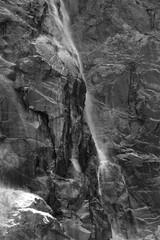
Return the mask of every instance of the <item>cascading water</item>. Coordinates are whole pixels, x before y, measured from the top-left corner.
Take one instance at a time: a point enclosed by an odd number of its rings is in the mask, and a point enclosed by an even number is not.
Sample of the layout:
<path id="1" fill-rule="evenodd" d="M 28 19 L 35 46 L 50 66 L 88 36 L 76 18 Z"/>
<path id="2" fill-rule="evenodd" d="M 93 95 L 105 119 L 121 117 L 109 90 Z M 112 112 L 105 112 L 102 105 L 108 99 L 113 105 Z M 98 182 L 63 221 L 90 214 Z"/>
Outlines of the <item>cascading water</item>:
<path id="1" fill-rule="evenodd" d="M 67 12 L 64 4 L 62 0 L 49 0 L 51 8 L 52 8 L 51 13 L 54 12 L 53 16 L 56 23 L 56 26 L 58 26 L 57 34 L 53 33 L 54 37 L 53 38 L 54 44 L 57 44 L 59 51 L 58 53 L 59 57 L 67 68 L 68 65 L 74 71 L 74 67 L 76 67 L 80 73 L 81 76 L 83 76 L 82 66 L 78 52 L 73 41 L 69 27 L 70 21 L 69 16 Z M 76 154 L 76 150 L 77 146 L 74 146 L 74 142 L 73 144 L 72 151 L 70 160 L 74 169 L 72 172 L 72 175 L 77 176 L 81 173 L 81 168 L 78 162 L 78 160 Z M 69 56 L 68 52 L 69 53 L 71 54 Z"/>
<path id="2" fill-rule="evenodd" d="M 116 204 L 117 198 L 117 189 L 124 194 L 124 202 L 126 205 L 126 209 L 130 207 L 127 204 L 127 193 L 125 189 L 125 184 L 123 179 L 120 173 L 120 168 L 116 165 L 111 162 L 108 156 L 106 147 L 106 143 L 103 142 L 102 138 L 98 136 L 98 130 L 96 127 L 96 122 L 93 121 L 93 111 L 94 105 L 91 94 L 87 90 L 86 99 L 86 105 L 85 112 L 87 121 L 90 128 L 91 133 L 93 137 L 97 151 L 99 159 L 99 169 L 98 174 L 99 184 L 99 188 L 102 199 L 102 203 L 105 211 L 109 215 L 111 224 L 113 229 L 113 240 L 125 239 L 117 236 L 120 232 L 119 227 L 116 221 L 117 219 L 111 216 L 116 213 L 111 203 Z M 66 10 L 65 6 L 62 0 L 48 0 L 50 11 L 49 11 L 54 21 L 49 24 L 52 25 L 50 36 L 53 36 L 52 40 L 54 44 L 58 49 L 58 56 L 66 66 L 70 65 L 79 68 L 81 76 L 85 79 L 84 76 L 81 61 L 78 52 L 76 48 L 69 29 L 69 17 Z M 75 169 L 75 172 L 80 173 L 81 169 L 76 157 L 75 148 L 73 147 L 71 159 L 70 159 Z M 38 48 L 38 41 L 42 43 L 49 40 L 45 36 L 41 35 L 36 42 L 38 51 L 39 49 L 42 53 L 43 49 Z M 115 185 L 114 177 L 117 177 L 119 184 Z M 51 61 L 50 56 L 44 54 L 47 60 L 47 61 Z M 130 226 L 128 223 L 128 230 L 130 231 Z M 131 237 L 130 237 L 126 238 L 131 240 Z M 127 236 L 132 236 L 132 233 L 129 235 Z M 111 194 L 112 191 L 115 194 Z M 5 214 L 3 213 L 3 214 L 5 218 Z M 54 56 L 51 57 L 54 58 Z"/>
<path id="3" fill-rule="evenodd" d="M 46 62 L 54 64 L 53 58 L 55 58 L 56 64 L 54 65 L 58 65 L 57 61 L 60 59 L 59 63 L 60 67 L 57 69 L 62 75 L 68 74 L 62 71 L 67 68 L 69 64 L 74 71 L 74 68 L 78 69 L 82 69 L 81 64 L 78 53 L 75 46 L 70 33 L 69 26 L 69 17 L 66 11 L 63 1 L 51 0 L 47 0 L 48 5 L 47 6 L 47 11 L 48 16 L 46 19 L 47 34 L 41 34 L 32 43 L 36 45 L 37 52 L 44 57 Z M 23 205 L 23 200 L 28 200 L 27 197 L 33 196 L 26 193 L 25 189 L 18 191 L 17 189 L 13 190 L 15 186 L 7 180 L 3 180 L 3 171 L 2 174 L 1 179 L 4 183 L 0 183 L 0 190 L 5 194 L 1 194 L 0 199 L 0 217 L 1 225 L 5 225 L 8 217 L 7 214 L 14 209 L 13 199 L 12 195 L 15 190 L 16 194 L 22 193 L 21 196 L 24 196 L 24 199 L 20 199 Z M 4 152 L 9 152 L 9 156 L 13 156 L 10 158 L 4 154 L 4 157 L 1 145 L 1 162 L 4 158 L 4 163 L 0 162 L 0 167 L 8 172 L 13 172 L 13 175 L 19 173 L 19 172 L 14 169 L 18 169 L 20 164 L 18 156 L 14 156 L 14 152 L 11 147 L 5 148 L 10 145 L 5 145 Z M 71 159 L 70 159 L 77 174 L 81 173 L 81 168 L 76 157 L 74 146 L 72 154 Z M 55 50 L 56 54 L 51 51 L 49 53 L 45 51 L 45 47 L 50 40 L 51 38 L 51 45 L 52 49 L 51 50 Z M 21 184 L 20 180 L 17 184 Z M 63 64 L 66 66 L 63 69 Z M 48 34 L 50 38 L 47 37 Z M 11 169 L 13 165 L 13 170 Z M 58 57 L 56 58 L 57 53 Z"/>
<path id="4" fill-rule="evenodd" d="M 54 10 L 55 12 L 55 19 L 60 29 L 62 29 L 63 34 L 62 35 L 62 44 L 63 44 L 68 47 L 71 52 L 72 50 L 72 54 L 76 54 L 76 56 L 75 60 L 80 70 L 80 72 L 85 82 L 85 80 L 81 62 L 80 57 L 73 41 L 70 33 L 69 26 L 69 17 L 65 8 L 64 3 L 62 1 L 52 1 Z M 92 100 L 89 92 L 88 90 L 86 96 L 85 109 L 85 113 L 88 124 L 94 140 L 97 151 L 99 158 L 99 162 L 100 164 L 98 176 L 99 178 L 99 185 L 100 193 L 103 194 L 103 191 L 101 191 L 102 188 L 100 183 L 106 179 L 102 179 L 107 173 L 108 166 L 107 165 L 112 163 L 109 163 L 104 152 L 104 148 L 103 144 L 99 141 L 98 141 L 96 132 L 95 127 L 92 121 Z M 80 172 L 81 170 L 78 161 L 75 157 L 73 152 L 71 160 L 76 171 L 76 172 Z M 116 240 L 115 236 L 113 240 Z M 87 87 L 87 82 L 86 85 Z"/>
<path id="5" fill-rule="evenodd" d="M 69 24 L 70 20 L 69 19 L 69 15 L 68 15 L 64 4 L 62 0 L 49 0 L 51 8 L 53 8 L 53 12 L 51 9 L 51 14 L 54 13 L 54 15 L 52 16 L 55 20 L 57 28 L 58 30 L 56 35 L 56 31 L 54 32 L 54 36 L 53 40 L 57 45 L 60 49 L 64 48 L 63 50 L 67 48 L 68 52 L 72 55 L 70 57 L 68 56 L 69 60 L 73 62 L 74 60 L 74 64 L 80 69 L 82 75 L 82 67 L 79 55 L 74 43 L 72 39 L 71 33 L 69 28 Z M 60 54 L 64 54 L 61 52 L 60 50 Z M 67 54 L 66 51 L 65 54 Z"/>
<path id="6" fill-rule="evenodd" d="M 99 159 L 99 169 L 98 173 L 99 185 L 100 194 L 103 195 L 104 191 L 102 190 L 106 189 L 103 185 L 104 181 L 106 185 L 106 175 L 110 175 L 109 169 L 111 164 L 108 160 L 106 155 L 104 151 L 104 147 L 102 143 L 97 137 L 95 126 L 92 120 L 92 113 L 93 105 L 92 98 L 88 90 L 86 95 L 85 110 L 85 115 L 96 147 Z M 85 80 L 84 76 L 81 62 L 80 57 L 73 41 L 70 33 L 69 26 L 69 17 L 65 8 L 63 1 L 62 0 L 60 1 L 52 1 L 53 9 L 54 7 L 55 16 L 54 16 L 57 23 L 57 24 L 62 31 L 62 38 L 61 43 L 68 47 L 68 48 L 72 53 L 72 54 L 75 58 L 75 64 L 79 67 L 81 75 L 86 83 L 86 87 L 87 86 L 87 82 Z M 73 151 L 71 161 L 76 171 L 79 172 L 81 171 L 78 161 L 75 157 Z M 118 240 L 121 238 L 117 238 L 113 232 L 113 238 L 114 240 Z M 58 34 L 56 38 L 59 38 Z"/>
<path id="7" fill-rule="evenodd" d="M 103 128 L 103 123 L 100 123 L 99 118 L 100 118 L 98 112 L 94 110 L 96 103 L 92 95 L 87 91 L 86 97 L 85 112 L 86 117 L 92 136 L 93 140 L 94 140 L 97 152 L 99 161 L 98 177 L 99 189 L 99 193 L 101 197 L 102 205 L 104 210 L 107 214 L 109 218 L 111 224 L 112 232 L 112 240 L 123 240 L 127 239 L 132 240 L 137 240 L 137 232 L 135 228 L 135 223 L 134 218 L 130 209 L 130 205 L 128 195 L 124 178 L 120 168 L 108 154 L 108 145 L 110 144 L 108 139 Z M 122 203 L 119 197 L 119 195 L 123 199 Z M 120 223 L 118 223 L 122 221 L 123 225 Z M 101 111 L 103 112 L 103 106 Z M 121 209 L 119 214 L 119 209 Z"/>
<path id="8" fill-rule="evenodd" d="M 121 240 L 126 239 L 133 240 L 137 239 L 135 234 L 134 221 L 132 214 L 130 210 L 128 195 L 126 188 L 125 183 L 120 167 L 110 160 L 108 156 L 107 149 L 107 142 L 103 140 L 103 136 L 99 136 L 99 128 L 95 125 L 98 124 L 94 120 L 95 114 L 93 111 L 94 107 L 94 103 L 92 99 L 92 95 L 90 94 L 89 90 L 87 90 L 85 106 L 85 115 L 97 150 L 99 161 L 98 179 L 99 181 L 99 191 L 101 196 L 102 202 L 103 207 L 109 217 L 112 229 L 112 240 Z M 87 86 L 87 82 L 85 80 L 82 67 L 81 60 L 70 33 L 69 26 L 69 17 L 63 2 L 62 0 L 58 1 L 53 1 L 57 23 L 63 32 L 62 36 L 62 45 L 64 42 L 66 46 L 71 50 L 74 57 L 75 63 L 79 68 L 82 76 Z M 71 160 L 76 171 L 79 172 L 81 171 L 79 166 L 78 161 L 75 157 L 73 151 Z M 119 202 L 119 195 L 123 195 L 123 203 Z M 119 217 L 125 226 L 119 225 L 117 217 L 118 219 Z M 122 208 L 122 213 L 118 216 L 118 208 Z M 103 129 L 103 125 L 100 125 L 100 128 Z"/>

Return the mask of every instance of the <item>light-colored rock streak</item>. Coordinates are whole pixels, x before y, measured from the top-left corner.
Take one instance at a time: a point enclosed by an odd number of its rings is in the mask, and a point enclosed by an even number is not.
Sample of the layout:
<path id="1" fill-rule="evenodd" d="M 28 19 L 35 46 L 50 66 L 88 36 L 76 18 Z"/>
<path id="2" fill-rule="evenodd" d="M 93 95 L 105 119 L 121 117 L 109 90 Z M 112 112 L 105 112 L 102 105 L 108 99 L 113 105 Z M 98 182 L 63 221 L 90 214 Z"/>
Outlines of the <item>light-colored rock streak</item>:
<path id="1" fill-rule="evenodd" d="M 73 73 L 77 71 L 75 67 L 77 66 L 77 69 L 80 69 L 80 72 L 83 77 L 83 75 L 82 66 L 80 58 L 77 50 L 72 38 L 71 33 L 69 28 L 70 22 L 69 16 L 67 12 L 64 4 L 62 0 L 58 1 L 53 0 L 49 0 L 51 10 L 52 9 L 53 9 L 52 13 L 58 27 L 58 28 L 61 32 L 61 39 L 59 39 L 59 34 L 55 35 L 53 40 L 54 44 L 58 44 L 59 49 L 58 56 L 61 60 L 65 66 L 71 68 Z M 78 146 L 74 146 L 76 147 L 73 147 L 72 155 L 70 160 L 72 164 L 74 170 L 74 174 L 76 178 L 81 172 L 81 168 L 79 164 L 78 159 L 75 158 L 75 148 Z M 52 61 L 52 58 L 49 60 Z"/>
<path id="2" fill-rule="evenodd" d="M 52 211 L 50 207 L 45 203 L 43 199 L 36 195 L 26 192 L 19 190 L 15 190 L 10 188 L 6 188 L 0 185 L 0 239 L 21 239 L 25 236 L 25 239 L 36 239 L 34 240 L 43 239 L 55 239 L 55 236 L 57 236 L 57 233 L 61 235 L 66 239 L 70 239 L 63 231 L 62 225 L 51 215 Z"/>

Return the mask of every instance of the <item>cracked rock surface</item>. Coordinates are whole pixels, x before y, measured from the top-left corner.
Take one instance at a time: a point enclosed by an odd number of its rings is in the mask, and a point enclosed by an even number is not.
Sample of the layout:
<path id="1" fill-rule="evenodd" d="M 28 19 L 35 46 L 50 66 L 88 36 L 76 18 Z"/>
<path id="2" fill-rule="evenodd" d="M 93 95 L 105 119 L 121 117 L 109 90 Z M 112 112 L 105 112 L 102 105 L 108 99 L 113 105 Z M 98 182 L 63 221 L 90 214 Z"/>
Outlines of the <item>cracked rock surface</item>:
<path id="1" fill-rule="evenodd" d="M 78 57 L 70 38 L 56 14 L 58 14 L 53 1 L 20 1 L 0 1 L 0 39 L 0 82 L 1 86 L 0 91 L 0 126 L 1 142 L 0 146 L 1 154 L 1 170 L 4 174 L 4 182 L 11 178 L 13 184 L 21 184 L 26 186 L 30 189 L 36 191 L 44 190 L 45 186 L 40 186 L 39 178 L 46 176 L 52 168 L 61 176 L 66 176 L 71 157 L 72 158 L 79 159 L 80 146 L 82 138 L 82 116 L 84 104 L 85 92 L 85 85 L 80 73 L 80 67 L 77 59 Z"/>
<path id="2" fill-rule="evenodd" d="M 0 192 L 1 193 L 0 198 L 0 214 L 1 212 L 0 221 L 1 219 L 0 226 L 0 238 L 4 240 L 13 240 L 17 239 L 18 240 L 22 239 L 29 240 L 29 239 L 34 240 L 41 240 L 39 239 L 48 240 L 54 239 L 57 240 L 64 240 L 71 239 L 65 233 L 62 225 L 51 215 L 52 211 L 50 207 L 45 203 L 43 199 L 36 195 L 26 192 L 19 190 L 14 190 L 10 188 L 1 187 Z"/>
<path id="3" fill-rule="evenodd" d="M 159 181 L 160 175 L 160 150 L 159 145 L 160 133 L 159 129 L 160 119 L 160 33 L 160 5 L 158 1 L 150 0 L 116 0 L 96 1 L 92 0 L 84 1 L 76 1 L 72 8 L 72 2 L 65 0 L 67 8 L 71 13 L 72 24 L 75 40 L 82 57 L 87 85 L 90 96 L 90 105 L 88 108 L 92 117 L 92 121 L 97 139 L 98 145 L 103 151 L 107 162 L 99 167 L 102 203 L 116 235 L 124 239 L 159 239 L 160 211 L 159 199 L 160 197 L 160 185 Z"/>
<path id="4" fill-rule="evenodd" d="M 23 194 L 17 190 L 11 191 L 13 207 L 6 209 L 9 221 L 13 225 L 0 226 L 3 239 L 29 239 L 48 240 L 52 239 L 97 240 L 117 239 L 130 240 L 156 240 L 160 238 L 160 186 L 159 182 L 160 156 L 159 140 L 160 134 L 160 82 L 160 3 L 156 0 L 64 0 L 64 4 L 58 0 L 0 0 L 0 177 L 2 184 L 23 188 L 42 197 L 52 209 L 52 213 L 40 197 L 43 207 L 39 208 L 37 203 L 25 208 L 24 198 L 20 207 L 16 202 Z M 88 92 L 87 98 L 88 104 L 86 108 L 92 121 L 91 133 L 96 139 L 100 157 L 103 161 L 99 164 L 94 144 L 84 116 L 86 87 L 83 79 L 78 51 L 81 55 Z M 1 187 L 2 199 L 8 199 L 8 190 Z M 71 17 L 71 35 L 66 9 Z M 53 226 L 54 230 L 48 233 L 48 224 Z M 57 226 L 59 232 L 55 232 L 53 224 Z M 26 199 L 32 193 L 25 193 Z M 77 51 L 72 39 L 72 35 L 77 47 Z M 97 172 L 99 177 L 99 192 L 98 187 Z M 100 192 L 102 205 L 101 206 L 99 194 Z M 33 229 L 36 225 L 37 233 Z M 25 228 L 25 235 L 21 235 Z M 31 231 L 33 235 L 27 235 Z"/>
<path id="5" fill-rule="evenodd" d="M 17 209 L 16 199 L 23 195 L 22 204 L 23 206 L 29 194 L 13 190 L 7 199 L 6 211 L 8 215 L 7 221 L 12 222 L 11 226 L 0 226 L 0 235 L 3 231 L 2 240 L 26 240 L 30 239 L 39 240 L 63 239 L 86 240 L 109 240 L 111 236 L 111 230 L 108 218 L 101 205 L 98 192 L 97 171 L 98 166 L 95 147 L 90 132 L 86 123 L 83 119 L 85 101 L 86 87 L 83 78 L 79 56 L 72 40 L 68 25 L 69 19 L 62 1 L 50 0 L 0 0 L 0 180 L 3 184 L 2 190 L 2 195 L 8 194 L 8 190 L 3 190 L 7 186 L 35 193 L 43 198 L 52 209 L 52 213 L 48 213 L 46 209 L 37 209 L 37 203 L 33 207 L 21 207 Z M 13 208 L 9 209 L 9 203 L 13 201 Z M 61 222 L 64 228 L 58 227 Z M 57 228 L 52 232 L 55 223 Z"/>

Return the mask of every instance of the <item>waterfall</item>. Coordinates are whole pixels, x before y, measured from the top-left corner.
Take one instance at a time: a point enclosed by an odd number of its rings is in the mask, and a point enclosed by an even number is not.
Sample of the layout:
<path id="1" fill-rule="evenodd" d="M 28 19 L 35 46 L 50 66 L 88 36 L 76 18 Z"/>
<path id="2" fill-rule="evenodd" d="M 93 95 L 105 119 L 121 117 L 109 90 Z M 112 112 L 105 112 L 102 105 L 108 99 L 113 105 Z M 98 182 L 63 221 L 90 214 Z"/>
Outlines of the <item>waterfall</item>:
<path id="1" fill-rule="evenodd" d="M 92 135 L 93 139 L 94 140 L 97 152 L 99 161 L 99 169 L 98 173 L 99 185 L 100 194 L 103 195 L 103 187 L 101 183 L 101 182 L 105 182 L 105 176 L 111 174 L 108 170 L 112 164 L 108 161 L 107 156 L 104 150 L 104 145 L 101 140 L 102 139 L 98 139 L 95 126 L 92 119 L 92 110 L 94 106 L 93 105 L 92 97 L 89 92 L 88 90 L 86 94 L 85 109 L 85 116 Z M 84 76 L 83 71 L 82 65 L 80 57 L 73 40 L 71 34 L 69 27 L 70 23 L 69 17 L 63 2 L 62 0 L 58 1 L 54 1 L 52 0 L 53 8 L 54 8 L 55 16 L 54 15 L 57 24 L 62 31 L 62 38 L 61 43 L 68 47 L 68 50 L 72 52 L 72 54 L 75 58 L 75 61 L 80 70 L 81 75 L 87 86 L 87 83 Z M 80 166 L 77 159 L 75 157 L 73 152 L 71 159 L 70 159 L 74 167 L 76 172 L 80 172 L 81 171 Z M 120 240 L 120 238 L 116 238 L 116 237 L 113 231 L 113 240 Z"/>
<path id="2" fill-rule="evenodd" d="M 113 161 L 115 160 L 110 159 L 107 149 L 109 143 L 110 144 L 109 140 L 103 138 L 105 134 L 105 131 L 102 124 L 97 122 L 97 113 L 94 112 L 95 104 L 96 104 L 94 100 L 92 95 L 87 90 L 86 99 L 85 110 L 85 114 L 96 148 L 99 161 L 98 175 L 98 179 L 99 193 L 101 197 L 101 200 L 104 211 L 107 213 L 111 226 L 112 232 L 112 240 L 137 240 L 137 231 L 136 231 L 134 218 L 130 209 L 130 203 L 126 186 L 125 180 L 121 171 L 121 168 Z M 119 220 L 116 215 L 120 214 L 116 209 L 120 208 L 122 213 L 121 220 Z M 121 225 L 121 221 L 122 221 L 125 226 Z M 118 197 L 122 195 L 122 200 Z"/>
<path id="3" fill-rule="evenodd" d="M 80 59 L 80 57 L 77 50 L 73 40 L 72 37 L 70 29 L 70 19 L 65 6 L 62 0 L 49 0 L 51 9 L 50 13 L 52 14 L 56 24 L 55 29 L 58 25 L 57 34 L 53 33 L 53 39 L 54 43 L 58 45 L 59 51 L 59 57 L 64 63 L 64 65 L 69 66 L 69 64 L 72 64 L 72 66 L 77 67 L 78 70 L 82 77 L 83 77 L 82 65 Z M 80 173 L 81 175 L 81 167 L 78 161 L 76 154 L 76 147 L 74 147 L 74 143 L 73 142 L 73 146 L 70 160 L 72 164 L 73 170 L 71 170 L 73 176 L 75 177 L 79 176 Z M 53 12 L 54 14 L 51 13 Z"/>
<path id="4" fill-rule="evenodd" d="M 63 51 L 67 48 L 68 51 L 71 55 L 70 61 L 73 61 L 74 65 L 78 65 L 77 66 L 80 70 L 81 74 L 83 75 L 82 67 L 80 57 L 78 53 L 77 49 L 72 38 L 71 32 L 70 29 L 70 19 L 65 7 L 65 6 L 62 0 L 47 0 L 50 2 L 51 12 L 51 14 L 54 19 L 56 23 L 57 29 L 57 35 L 55 30 L 54 34 L 53 32 L 54 37 L 53 40 L 57 45 L 60 48 L 58 49 L 63 49 Z M 52 14 L 53 11 L 54 14 Z M 62 51 L 61 54 L 63 54 Z M 66 51 L 65 54 L 67 54 Z"/>
<path id="5" fill-rule="evenodd" d="M 62 30 L 63 28 L 63 38 L 62 42 L 65 42 L 65 46 L 66 44 L 72 51 L 72 52 L 76 54 L 76 63 L 78 66 L 80 70 L 80 72 L 87 87 L 87 83 L 84 76 L 82 64 L 79 53 L 78 52 L 73 40 L 72 37 L 69 27 L 70 25 L 70 21 L 69 16 L 62 0 L 58 1 L 55 1 L 54 6 L 56 19 L 57 23 Z M 92 106 L 92 102 L 91 97 L 89 92 L 88 90 L 86 94 L 85 111 L 85 115 L 91 132 L 95 143 L 99 158 L 100 162 L 100 163 L 105 162 L 107 161 L 102 149 L 99 145 L 97 140 L 95 131 L 94 126 L 92 122 L 91 111 Z M 56 4 L 58 7 L 58 10 L 56 6 Z M 57 2 L 58 3 L 60 4 L 57 5 Z"/>
<path id="6" fill-rule="evenodd" d="M 121 172 L 120 167 L 109 159 L 107 148 L 108 143 L 106 139 L 104 141 L 102 136 L 98 134 L 106 135 L 103 129 L 103 125 L 100 123 L 96 123 L 95 119 L 94 106 L 93 96 L 90 94 L 89 90 L 87 90 L 85 106 L 85 113 L 86 119 L 92 135 L 96 148 L 98 156 L 99 162 L 98 178 L 99 184 L 99 192 L 101 196 L 102 201 L 102 205 L 109 218 L 111 224 L 112 232 L 112 240 L 137 239 L 134 228 L 132 212 L 130 209 L 128 194 L 126 187 L 125 181 Z M 72 53 L 72 57 L 74 57 L 75 64 L 79 67 L 82 76 L 87 86 L 87 83 L 84 76 L 83 71 L 81 60 L 71 35 L 69 27 L 70 23 L 69 17 L 64 4 L 62 0 L 58 1 L 57 0 L 52 3 L 54 3 L 54 7 L 57 24 L 62 31 L 62 44 L 64 43 Z M 73 152 L 72 156 L 71 161 L 76 171 L 79 172 L 81 171 L 78 161 L 75 157 Z M 119 222 L 116 215 L 119 213 L 114 206 L 118 208 L 122 209 L 121 221 L 126 225 L 125 229 Z M 123 201 L 119 200 L 119 195 L 123 195 Z"/>

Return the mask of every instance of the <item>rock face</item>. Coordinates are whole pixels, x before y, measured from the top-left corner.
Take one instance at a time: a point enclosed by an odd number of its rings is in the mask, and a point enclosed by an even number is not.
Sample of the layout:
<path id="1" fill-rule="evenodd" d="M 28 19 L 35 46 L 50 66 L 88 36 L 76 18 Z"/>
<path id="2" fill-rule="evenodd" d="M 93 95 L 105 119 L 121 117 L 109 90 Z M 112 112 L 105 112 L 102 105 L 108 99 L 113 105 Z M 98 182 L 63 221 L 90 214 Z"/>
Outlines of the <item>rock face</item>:
<path id="1" fill-rule="evenodd" d="M 82 240 L 106 240 L 111 238 L 111 231 L 107 216 L 100 203 L 98 192 L 97 171 L 98 165 L 95 147 L 87 125 L 83 118 L 86 90 L 79 56 L 73 42 L 69 28 L 69 18 L 63 2 L 59 0 L 0 0 L 0 181 L 4 185 L 21 188 L 39 195 L 49 204 L 53 211 L 51 217 L 45 208 L 37 209 L 37 202 L 35 207 L 17 207 L 16 198 L 24 197 L 23 206 L 27 200 L 28 194 L 12 191 L 11 196 L 7 197 L 7 205 L 15 199 L 11 209 L 7 209 L 8 219 L 7 226 L 1 226 L 0 238 L 6 240 L 16 239 L 59 240 L 67 239 Z M 59 227 L 61 221 L 67 234 Z M 3 195 L 8 194 L 8 190 L 1 189 Z M 55 231 L 60 231 L 56 236 Z M 52 232 L 55 225 L 56 230 Z"/>
<path id="2" fill-rule="evenodd" d="M 72 1 L 66 1 L 66 6 L 71 13 L 75 40 L 77 44 L 82 56 L 88 91 L 88 105 L 87 110 L 91 116 L 91 120 L 92 124 L 91 128 L 96 140 L 101 162 L 99 170 L 99 177 L 103 207 L 108 215 L 113 229 L 114 235 L 113 239 L 119 239 L 118 236 L 124 239 L 159 239 L 160 211 L 159 199 L 160 197 L 160 186 L 159 182 L 160 174 L 159 170 L 160 166 L 160 153 L 159 143 L 160 131 L 159 127 L 160 121 L 160 61 L 160 4 L 156 1 L 140 0 L 120 0 L 116 1 L 112 0 L 106 1 L 101 0 L 97 1 L 92 0 L 84 1 L 76 1 L 72 8 Z"/>
<path id="3" fill-rule="evenodd" d="M 0 220 L 1 218 L 0 227 L 0 239 L 7 240 L 15 240 L 13 239 L 19 240 L 23 239 L 27 240 L 31 239 L 32 240 L 41 240 L 39 239 L 48 240 L 54 239 L 57 240 L 64 240 L 71 239 L 65 234 L 64 229 L 60 223 L 51 215 L 52 211 L 46 204 L 43 199 L 36 195 L 18 190 L 11 189 L 2 187 L 0 190 L 1 195 L 0 196 L 0 211 L 1 215 Z"/>
<path id="4" fill-rule="evenodd" d="M 16 200 L 23 196 L 27 199 L 28 194 L 11 191 L 11 196 L 15 200 L 9 209 L 7 225 L 0 226 L 0 237 L 6 240 L 15 239 L 61 239 L 88 240 L 151 239 L 156 240 L 160 238 L 160 206 L 159 202 L 160 192 L 159 178 L 160 156 L 159 141 L 160 131 L 160 85 L 159 81 L 160 75 L 160 4 L 153 0 L 80 0 L 64 0 L 64 4 L 61 0 L 0 0 L 0 177 L 2 184 L 17 186 L 38 194 L 45 199 L 53 211 L 51 215 L 42 199 L 37 201 L 42 202 L 43 207 L 25 205 L 24 199 L 22 205 L 17 205 Z M 83 115 L 84 110 L 86 89 L 80 60 L 70 32 L 68 12 L 71 19 L 73 38 L 81 55 L 87 87 L 85 119 Z M 1 189 L 2 195 L 6 197 L 8 190 Z M 91 131 L 92 138 L 85 121 L 87 120 Z M 27 235 L 31 230 L 32 236 Z M 50 231 L 47 226 L 52 226 Z M 100 192 L 102 205 L 100 203 Z"/>
<path id="5" fill-rule="evenodd" d="M 4 177 L 3 181 L 11 181 L 15 185 L 20 183 L 35 191 L 44 190 L 45 186 L 41 186 L 39 178 L 46 176 L 52 168 L 61 176 L 66 176 L 71 159 L 79 160 L 82 140 L 82 122 L 85 93 L 85 85 L 81 75 L 77 52 L 71 40 L 68 32 L 64 9 L 63 5 L 59 6 L 53 1 L 16 1 L 0 1 L 0 49 L 1 53 L 0 60 L 0 89 L 1 112 L 0 116 L 1 134 L 1 142 L 0 146 L 1 158 L 1 171 Z"/>

